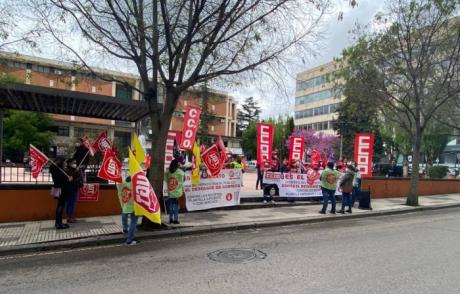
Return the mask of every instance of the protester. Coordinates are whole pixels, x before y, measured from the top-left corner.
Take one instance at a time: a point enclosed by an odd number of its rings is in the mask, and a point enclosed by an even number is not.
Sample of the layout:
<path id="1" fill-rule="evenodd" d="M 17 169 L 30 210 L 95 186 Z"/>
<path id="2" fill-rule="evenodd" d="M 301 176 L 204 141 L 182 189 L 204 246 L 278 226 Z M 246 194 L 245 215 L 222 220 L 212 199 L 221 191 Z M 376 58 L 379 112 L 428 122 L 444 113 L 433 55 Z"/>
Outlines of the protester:
<path id="1" fill-rule="evenodd" d="M 288 159 L 284 158 L 281 163 L 280 170 L 281 173 L 286 173 L 290 172 L 291 167 L 290 166 Z"/>
<path id="2" fill-rule="evenodd" d="M 74 213 L 77 200 L 78 196 L 79 189 L 83 186 L 83 177 L 80 169 L 77 169 L 77 164 L 76 160 L 69 159 L 67 162 L 67 171 L 66 169 L 67 174 L 73 178 L 70 182 L 70 193 L 68 201 L 66 208 L 67 223 L 74 223 L 78 221 L 74 217 Z"/>
<path id="3" fill-rule="evenodd" d="M 352 199 L 351 206 L 353 207 L 355 203 L 355 201 L 359 200 L 359 196 L 361 192 L 361 175 L 358 168 L 357 167 L 357 163 L 355 163 L 354 166 L 355 174 L 353 182 L 353 186 Z"/>
<path id="4" fill-rule="evenodd" d="M 321 184 L 320 184 L 323 196 L 323 206 L 319 213 L 322 214 L 326 214 L 327 206 L 330 198 L 332 206 L 330 212 L 330 213 L 335 214 L 336 212 L 336 203 L 335 194 L 337 187 L 337 182 L 340 176 L 340 173 L 334 169 L 334 162 L 328 162 L 327 167 L 321 174 Z"/>
<path id="5" fill-rule="evenodd" d="M 169 223 L 179 224 L 180 223 L 178 219 L 179 205 L 178 199 L 184 195 L 184 187 L 183 185 L 185 177 L 185 174 L 183 170 L 179 168 L 179 163 L 177 159 L 172 160 L 168 169 L 165 174 L 165 181 L 167 182 L 168 192 L 168 205 Z"/>
<path id="6" fill-rule="evenodd" d="M 239 169 L 243 171 L 243 169 L 242 156 L 238 155 L 235 160 L 231 163 L 231 168 L 235 169 Z"/>
<path id="7" fill-rule="evenodd" d="M 132 194 L 132 189 L 131 176 L 127 176 L 123 182 L 116 185 L 120 204 L 122 211 L 122 218 L 123 234 L 127 235 L 126 245 L 134 245 L 138 242 L 134 238 L 137 222 L 137 217 L 134 212 L 134 202 Z"/>
<path id="8" fill-rule="evenodd" d="M 340 183 L 340 187 L 342 191 L 342 207 L 340 211 L 339 212 L 343 214 L 347 205 L 350 208 L 345 212 L 352 213 L 352 207 L 351 194 L 353 190 L 354 171 L 354 167 L 351 165 L 349 165 L 345 174 L 342 178 L 341 182 Z"/>
<path id="9" fill-rule="evenodd" d="M 264 164 L 258 164 L 256 165 L 257 173 L 256 189 L 257 191 L 260 186 L 260 189 L 263 189 L 263 177 L 265 169 Z"/>
<path id="10" fill-rule="evenodd" d="M 274 172 L 280 172 L 280 163 L 278 157 L 278 152 L 276 149 L 272 154 L 272 158 L 270 163 L 270 167 L 269 171 Z"/>
<path id="11" fill-rule="evenodd" d="M 69 228 L 69 224 L 63 224 L 62 221 L 63 213 L 70 195 L 70 183 L 74 178 L 70 177 L 65 173 L 66 165 L 64 158 L 58 158 L 54 161 L 55 165 L 51 165 L 49 170 L 52 177 L 53 183 L 53 190 L 58 191 L 55 197 L 57 196 L 57 205 L 55 219 L 55 229 L 65 229 Z"/>
<path id="12" fill-rule="evenodd" d="M 275 186 L 272 185 L 268 190 L 268 194 L 267 195 L 264 191 L 263 200 L 263 201 L 265 204 L 270 203 L 275 203 L 275 200 L 274 202 L 273 198 L 276 194 L 276 191 Z"/>

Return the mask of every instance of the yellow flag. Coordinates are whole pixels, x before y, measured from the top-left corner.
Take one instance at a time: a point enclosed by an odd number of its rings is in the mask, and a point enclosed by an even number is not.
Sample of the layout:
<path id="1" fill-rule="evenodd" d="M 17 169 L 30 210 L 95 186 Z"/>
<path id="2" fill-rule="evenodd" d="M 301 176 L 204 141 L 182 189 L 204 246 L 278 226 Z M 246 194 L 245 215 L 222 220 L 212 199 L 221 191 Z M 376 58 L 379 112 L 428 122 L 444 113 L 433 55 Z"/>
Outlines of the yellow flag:
<path id="1" fill-rule="evenodd" d="M 132 194 L 134 201 L 134 209 L 135 215 L 140 216 L 145 216 L 151 221 L 155 223 L 161 224 L 161 214 L 160 205 L 153 189 L 140 165 L 136 159 L 130 148 L 129 153 L 129 167 L 132 185 Z"/>
<path id="2" fill-rule="evenodd" d="M 139 164 L 141 164 L 145 161 L 146 157 L 144 150 L 141 145 L 137 136 L 135 133 L 132 133 L 132 149 L 136 159 L 137 160 Z"/>
<path id="3" fill-rule="evenodd" d="M 192 185 L 196 185 L 199 184 L 200 180 L 199 169 L 200 169 L 201 161 L 200 149 L 197 144 L 196 141 L 193 146 L 193 154 L 192 173 L 192 180 L 191 178 Z"/>

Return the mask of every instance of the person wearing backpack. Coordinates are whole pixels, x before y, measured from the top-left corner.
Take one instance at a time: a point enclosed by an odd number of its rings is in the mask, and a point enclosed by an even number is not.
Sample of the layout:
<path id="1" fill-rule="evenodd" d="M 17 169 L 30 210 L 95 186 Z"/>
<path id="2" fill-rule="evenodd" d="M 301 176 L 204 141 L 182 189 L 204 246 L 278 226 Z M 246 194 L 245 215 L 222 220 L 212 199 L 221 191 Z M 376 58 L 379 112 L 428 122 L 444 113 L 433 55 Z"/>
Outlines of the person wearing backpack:
<path id="1" fill-rule="evenodd" d="M 342 191 L 342 207 L 340 211 L 338 211 L 344 215 L 346 206 L 350 208 L 345 212 L 352 213 L 352 207 L 351 194 L 353 191 L 353 184 L 355 173 L 354 167 L 350 164 L 347 169 L 347 171 L 343 177 L 340 184 L 340 187 Z"/>
<path id="2" fill-rule="evenodd" d="M 325 214 L 328 206 L 329 198 L 331 201 L 331 208 L 330 213 L 335 215 L 336 211 L 336 203 L 335 194 L 337 187 L 337 183 L 340 176 L 340 172 L 334 170 L 334 162 L 328 162 L 327 167 L 321 174 L 321 184 L 320 184 L 322 192 L 323 198 L 323 204 L 322 209 L 318 212 L 321 214 Z"/>
<path id="3" fill-rule="evenodd" d="M 185 174 L 183 170 L 179 168 L 179 163 L 177 159 L 172 160 L 168 169 L 165 174 L 165 180 L 167 184 L 168 190 L 168 205 L 169 223 L 180 224 L 178 218 L 179 204 L 178 199 L 184 195 L 184 184 Z"/>

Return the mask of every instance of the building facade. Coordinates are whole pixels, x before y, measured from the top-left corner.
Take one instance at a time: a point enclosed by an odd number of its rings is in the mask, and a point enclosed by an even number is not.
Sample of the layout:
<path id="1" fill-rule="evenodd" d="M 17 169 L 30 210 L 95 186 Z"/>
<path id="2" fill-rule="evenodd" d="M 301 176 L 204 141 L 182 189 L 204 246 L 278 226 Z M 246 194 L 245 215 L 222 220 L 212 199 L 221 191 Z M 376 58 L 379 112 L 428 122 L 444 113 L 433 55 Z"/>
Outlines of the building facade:
<path id="1" fill-rule="evenodd" d="M 53 60 L 12 53 L 4 53 L 0 54 L 0 74 L 6 73 L 15 78 L 16 82 L 45 87 L 116 97 L 122 99 L 143 100 L 143 95 L 134 89 L 142 89 L 142 85 L 138 76 L 126 73 L 97 68 L 93 69 L 98 75 L 79 69 L 75 64 L 60 62 Z M 68 149 L 72 148 L 77 138 L 80 138 L 85 135 L 94 140 L 101 131 L 106 131 L 109 138 L 118 146 L 130 146 L 131 132 L 142 130 L 146 140 L 145 146 L 148 150 L 151 145 L 148 138 L 149 128 L 147 123 L 144 128 L 140 128 L 140 124 L 130 122 L 54 114 L 50 114 L 55 126 L 51 129 L 56 135 L 50 154 L 56 156 L 65 155 Z M 225 93 L 209 90 L 213 97 L 208 100 L 208 114 L 212 118 L 207 125 L 206 136 L 210 141 L 214 141 L 218 136 L 222 137 L 229 148 L 234 148 L 236 152 L 241 149 L 239 141 L 236 137 L 236 104 L 233 98 Z M 184 111 L 187 105 L 201 106 L 203 101 L 200 96 L 201 92 L 192 90 L 181 97 L 170 125 L 170 130 L 181 131 Z M 116 80 L 121 82 L 110 81 L 106 80 Z M 99 78 L 101 75 L 104 79 Z"/>
<path id="2" fill-rule="evenodd" d="M 330 62 L 302 72 L 296 75 L 295 110 L 295 118 L 294 120 L 296 128 L 310 129 L 328 134 L 336 134 L 332 126 L 332 122 L 336 117 L 336 110 L 342 98 L 335 94 L 332 83 L 328 77 L 336 70 L 337 66 L 335 62 Z"/>

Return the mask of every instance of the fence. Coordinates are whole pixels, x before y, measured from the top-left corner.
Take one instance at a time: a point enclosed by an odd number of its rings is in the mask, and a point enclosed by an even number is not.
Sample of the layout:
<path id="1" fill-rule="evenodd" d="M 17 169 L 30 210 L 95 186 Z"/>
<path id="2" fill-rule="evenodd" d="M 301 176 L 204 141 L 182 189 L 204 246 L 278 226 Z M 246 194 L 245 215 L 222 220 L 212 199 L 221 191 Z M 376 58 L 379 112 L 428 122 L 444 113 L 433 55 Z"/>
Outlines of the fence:
<path id="1" fill-rule="evenodd" d="M 29 166 L 1 166 L 0 183 L 7 184 L 7 183 L 16 184 L 52 184 L 52 178 L 49 172 L 49 166 L 44 167 L 42 171 L 36 179 L 32 178 L 31 170 Z M 88 166 L 85 170 L 86 182 L 91 183 L 106 183 L 108 182 L 97 177 L 97 175 L 99 168 L 98 164 L 93 166 Z"/>

